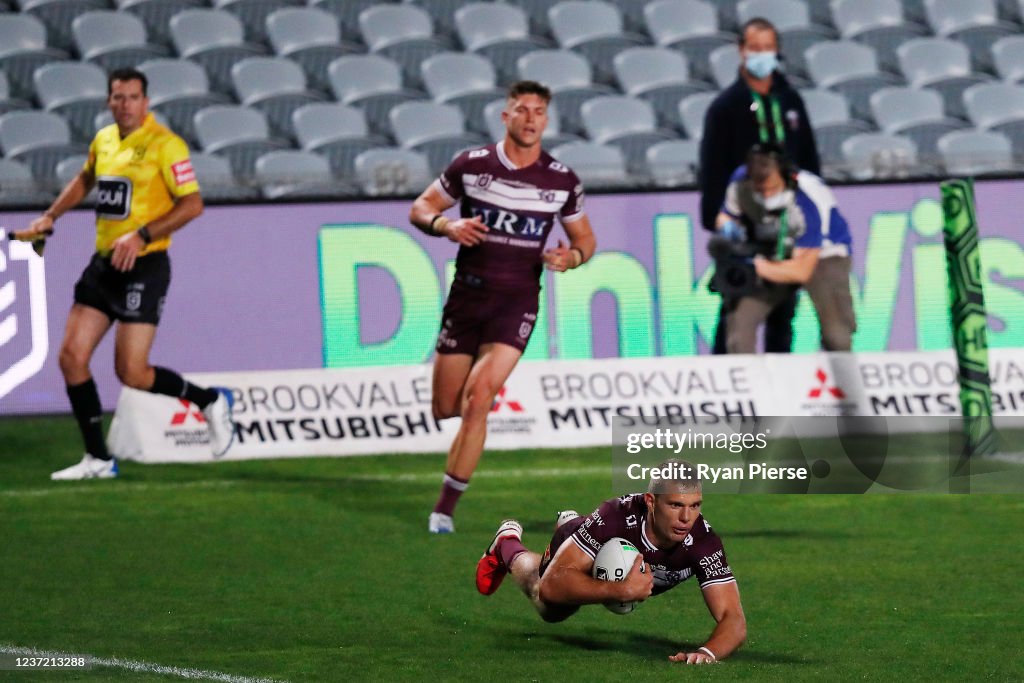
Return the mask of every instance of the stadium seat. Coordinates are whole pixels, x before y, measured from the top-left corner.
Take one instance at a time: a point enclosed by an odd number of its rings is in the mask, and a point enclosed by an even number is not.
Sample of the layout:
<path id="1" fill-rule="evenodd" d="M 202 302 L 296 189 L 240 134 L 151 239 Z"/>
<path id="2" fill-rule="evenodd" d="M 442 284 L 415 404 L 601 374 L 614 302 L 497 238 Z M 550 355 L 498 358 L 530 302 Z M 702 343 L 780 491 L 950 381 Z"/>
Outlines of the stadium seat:
<path id="1" fill-rule="evenodd" d="M 688 137 L 694 140 L 700 140 L 703 135 L 703 130 L 707 109 L 718 94 L 708 91 L 691 95 L 681 100 L 678 105 L 680 122 Z"/>
<path id="2" fill-rule="evenodd" d="M 882 132 L 892 134 L 900 134 L 909 138 L 914 142 L 920 155 L 926 159 L 937 156 L 936 144 L 939 138 L 949 132 L 965 127 L 966 123 L 962 120 L 945 117 L 941 95 L 932 90 L 901 87 L 881 88 L 871 95 L 870 103 L 874 119 Z"/>
<path id="3" fill-rule="evenodd" d="M 354 173 L 354 161 L 359 154 L 368 149 L 387 145 L 386 140 L 370 134 L 364 112 L 355 107 L 338 103 L 312 103 L 298 109 L 292 115 L 294 131 L 300 145 L 305 150 L 318 152 L 326 157 L 335 173 L 348 178 Z"/>
<path id="4" fill-rule="evenodd" d="M 967 45 L 973 55 L 975 70 L 986 70 L 991 68 L 990 53 L 990 46 L 999 39 L 1018 31 L 1015 27 L 999 19 L 995 0 L 925 0 L 925 15 L 936 36 L 955 39 Z"/>
<path id="5" fill-rule="evenodd" d="M 292 138 L 292 113 L 301 106 L 324 99 L 317 94 L 306 89 L 306 79 L 303 70 L 293 61 L 280 57 L 251 57 L 235 63 L 232 69 L 232 78 L 236 95 L 241 104 L 258 109 L 265 114 L 275 137 Z"/>
<path id="6" fill-rule="evenodd" d="M 788 74 L 807 73 L 803 55 L 810 46 L 832 37 L 831 33 L 823 27 L 814 25 L 811 21 L 808 5 L 800 0 L 743 0 L 736 5 L 737 19 L 741 25 L 752 18 L 759 17 L 765 18 L 772 22 L 778 31 L 785 58 L 786 70 Z"/>
<path id="7" fill-rule="evenodd" d="M 393 4 L 399 0 L 307 0 L 307 5 L 329 12 L 340 21 L 343 39 L 350 40 L 360 37 L 359 15 L 363 10 L 376 5 Z"/>
<path id="8" fill-rule="evenodd" d="M 646 152 L 646 160 L 647 172 L 656 186 L 664 188 L 677 188 L 681 186 L 693 184 L 696 180 L 699 163 L 699 142 L 695 140 L 667 140 L 651 145 Z"/>
<path id="9" fill-rule="evenodd" d="M 38 68 L 34 75 L 37 97 L 45 109 L 61 115 L 71 124 L 74 139 L 81 142 L 90 142 L 94 134 L 93 121 L 98 112 L 107 110 L 107 76 L 103 69 L 93 63 L 68 61 L 51 63 Z"/>
<path id="10" fill-rule="evenodd" d="M 423 97 L 422 93 L 404 88 L 401 68 L 394 60 L 382 55 L 350 55 L 334 60 L 328 68 L 328 77 L 334 97 L 341 103 L 356 106 L 363 110 L 372 129 L 379 134 L 390 135 L 389 111 L 396 105 Z"/>
<path id="11" fill-rule="evenodd" d="M 142 20 L 130 13 L 106 10 L 84 12 L 72 21 L 72 30 L 77 51 L 83 59 L 95 63 L 109 71 L 119 68 L 134 67 L 140 62 L 168 55 L 165 48 L 147 42 L 146 28 Z"/>
<path id="12" fill-rule="evenodd" d="M 863 133 L 849 138 L 843 142 L 842 148 L 847 174 L 857 180 L 904 178 L 923 170 L 918 168 L 917 150 L 914 144 L 909 138 L 883 133 Z"/>
<path id="13" fill-rule="evenodd" d="M 244 31 L 241 23 L 236 17 L 224 10 L 199 8 L 181 11 L 171 19 L 170 32 L 174 46 L 179 56 L 196 62 L 203 66 L 210 78 L 212 89 L 216 92 L 228 92 L 232 90 L 231 69 L 235 62 L 251 57 L 266 54 L 262 47 L 244 42 Z"/>
<path id="14" fill-rule="evenodd" d="M 610 95 L 596 97 L 584 103 L 581 108 L 581 115 L 585 129 L 590 140 L 597 143 L 614 145 L 622 149 L 627 162 L 627 168 L 633 173 L 642 175 L 646 169 L 646 150 L 650 145 L 675 137 L 657 127 L 657 118 L 653 107 L 649 102 L 628 96 Z"/>
<path id="15" fill-rule="evenodd" d="M 737 35 L 720 31 L 717 13 L 713 5 L 702 0 L 654 0 L 643 5 L 646 31 L 657 45 L 682 51 L 691 66 L 694 77 L 710 81 L 714 79 L 708 58 L 713 49 L 726 45 L 736 47 Z"/>
<path id="16" fill-rule="evenodd" d="M 266 20 L 266 28 L 269 41 L 276 54 L 293 60 L 303 67 L 309 83 L 317 89 L 327 92 L 330 88 L 327 72 L 328 66 L 337 58 L 359 51 L 358 45 L 342 41 L 340 24 L 336 17 L 325 10 L 313 8 L 286 7 L 270 14 Z"/>
<path id="17" fill-rule="evenodd" d="M 813 129 L 819 153 L 823 166 L 830 167 L 841 166 L 843 162 L 841 147 L 844 140 L 854 135 L 873 130 L 867 123 L 851 118 L 847 99 L 840 94 L 832 91 L 817 89 L 805 89 L 800 91 Z"/>
<path id="18" fill-rule="evenodd" d="M 10 84 L 4 71 L 0 70 L 0 115 L 10 111 L 29 108 L 30 104 L 26 101 L 14 98 L 11 95 Z"/>
<path id="19" fill-rule="evenodd" d="M 596 81 L 610 85 L 614 82 L 613 58 L 621 50 L 646 43 L 641 35 L 624 32 L 622 16 L 617 6 L 602 0 L 564 0 L 549 9 L 549 21 L 557 43 L 561 48 L 572 50 L 586 57 L 593 66 L 593 76 Z"/>
<path id="20" fill-rule="evenodd" d="M 1005 133 L 1011 141 L 1016 155 L 1024 158 L 1024 86 L 1001 83 L 986 83 L 973 86 L 964 91 L 964 106 L 971 122 L 980 129 L 993 130 Z"/>
<path id="21" fill-rule="evenodd" d="M 314 152 L 302 150 L 278 150 L 265 153 L 257 159 L 255 167 L 256 181 L 260 184 L 263 197 L 269 200 L 290 199 L 319 200 L 334 198 L 343 195 L 350 195 L 354 193 L 354 189 L 334 179 L 331 174 L 330 166 L 326 158 Z"/>
<path id="22" fill-rule="evenodd" d="M 389 117 L 394 135 L 400 146 L 424 153 L 428 159 L 432 173 L 437 174 L 444 170 L 458 152 L 466 148 L 486 144 L 486 140 L 482 137 L 467 133 L 463 114 L 459 108 L 453 105 L 440 104 L 432 102 L 415 101 L 398 105 L 391 110 Z"/>
<path id="23" fill-rule="evenodd" d="M 964 117 L 962 94 L 968 87 L 990 81 L 992 77 L 972 72 L 969 52 L 966 46 L 956 41 L 942 38 L 918 38 L 907 41 L 896 50 L 902 73 L 910 85 L 917 88 L 926 87 L 935 89 L 943 96 L 946 112 L 953 116 Z"/>
<path id="24" fill-rule="evenodd" d="M 613 93 L 612 88 L 592 83 L 592 70 L 588 61 L 580 55 L 567 50 L 539 50 L 522 55 L 517 66 L 520 78 L 543 82 L 551 89 L 560 117 L 561 129 L 565 132 L 575 134 L 582 133 L 582 123 L 579 112 L 581 104 L 592 97 Z"/>
<path id="25" fill-rule="evenodd" d="M 63 188 L 79 174 L 88 158 L 88 154 L 73 154 L 63 159 L 56 165 L 55 172 L 56 187 Z M 95 205 L 97 190 L 94 186 L 78 206 L 90 207 Z"/>
<path id="26" fill-rule="evenodd" d="M 483 56 L 458 52 L 441 52 L 427 59 L 421 66 L 422 81 L 434 101 L 440 103 L 454 104 L 462 110 L 470 129 L 482 133 L 487 131 L 483 115 L 484 106 L 496 98 L 504 95 L 505 91 L 496 87 L 496 72 L 490 61 Z"/>
<path id="27" fill-rule="evenodd" d="M 355 159 L 355 168 L 360 187 L 365 194 L 372 196 L 403 195 L 413 195 L 422 192 L 434 178 L 429 168 L 429 164 L 425 155 L 408 149 L 388 148 L 375 148 L 362 153 Z"/>
<path id="28" fill-rule="evenodd" d="M 992 58 L 996 72 L 1000 78 L 1006 81 L 1020 83 L 1024 78 L 1024 35 L 1014 35 L 1001 38 L 992 45 Z"/>
<path id="29" fill-rule="evenodd" d="M 54 171 L 57 163 L 70 154 L 86 153 L 88 146 L 81 143 L 72 143 L 70 128 L 64 118 L 52 112 L 26 110 L 9 112 L 0 117 L 0 149 L 5 157 L 25 162 L 31 170 L 34 178 L 42 189 L 55 189 Z"/>
<path id="30" fill-rule="evenodd" d="M 988 173 L 1004 173 L 1016 170 L 1013 160 L 1013 151 L 1010 139 L 1002 133 L 994 131 L 965 130 L 947 133 L 938 140 L 937 147 L 947 173 L 964 176 L 973 176 Z"/>
<path id="31" fill-rule="evenodd" d="M 194 129 L 202 151 L 217 154 L 225 157 L 230 161 L 234 174 L 245 182 L 252 177 L 256 160 L 263 153 L 284 147 L 282 143 L 270 138 L 268 122 L 262 112 L 252 108 L 235 105 L 214 105 L 201 110 L 194 115 Z"/>
<path id="32" fill-rule="evenodd" d="M 39 19 L 46 25 L 48 42 L 48 46 L 69 52 L 74 46 L 72 24 L 75 18 L 88 11 L 109 9 L 109 3 L 105 0 L 19 0 L 19 6 L 22 12 L 29 14 Z"/>
<path id="33" fill-rule="evenodd" d="M 47 46 L 47 29 L 41 20 L 29 14 L 23 13 L 0 14 L 0 68 L 6 75 L 9 81 L 11 97 L 23 100 L 30 100 L 34 98 L 33 74 L 36 68 L 48 63 L 68 59 L 68 53 Z"/>
<path id="34" fill-rule="evenodd" d="M 148 89 L 151 109 L 156 113 L 165 117 L 172 129 L 191 143 L 195 142 L 193 123 L 194 114 L 201 109 L 216 104 L 229 104 L 229 99 L 222 95 L 210 92 L 208 76 L 203 68 L 194 62 L 183 59 L 158 59 L 141 63 L 138 68 L 146 75 L 149 82 Z"/>
<path id="35" fill-rule="evenodd" d="M 740 62 L 740 56 L 736 44 L 724 45 L 713 49 L 708 58 L 709 66 L 713 82 L 721 89 L 725 89 L 734 83 L 739 76 Z"/>
<path id="36" fill-rule="evenodd" d="M 720 26 L 725 30 L 738 33 L 740 28 L 740 23 L 737 17 L 737 5 L 740 0 L 715 0 L 714 3 L 718 11 L 719 21 Z"/>
<path id="37" fill-rule="evenodd" d="M 619 86 L 624 93 L 650 102 L 658 116 L 660 124 L 667 128 L 681 128 L 678 116 L 678 103 L 682 98 L 694 93 L 709 90 L 703 83 L 691 81 L 688 77 L 690 67 L 681 52 L 661 47 L 637 47 L 624 50 L 615 57 L 613 64 Z"/>
<path id="38" fill-rule="evenodd" d="M 507 0 L 512 4 L 519 7 L 524 10 L 528 17 L 530 22 L 530 34 L 544 38 L 553 38 L 549 18 L 549 13 L 550 9 L 563 0 Z"/>
<path id="39" fill-rule="evenodd" d="M 370 51 L 389 57 L 402 66 L 405 82 L 414 87 L 420 86 L 420 64 L 429 57 L 448 48 L 446 44 L 435 37 L 430 16 L 423 8 L 405 4 L 401 5 L 384 4 L 370 7 L 359 14 L 359 22 L 362 38 Z"/>
<path id="40" fill-rule="evenodd" d="M 506 130 L 502 117 L 506 102 L 506 98 L 502 97 L 486 105 L 484 109 L 484 118 L 486 125 L 486 135 L 491 142 L 504 140 Z M 578 136 L 561 132 L 557 103 L 551 102 L 548 109 L 548 124 L 542 136 L 542 142 L 545 149 L 551 149 L 561 144 L 579 140 Z"/>
<path id="41" fill-rule="evenodd" d="M 230 162 L 225 158 L 201 152 L 192 152 L 190 157 L 193 168 L 200 186 L 200 190 L 205 201 L 220 202 L 234 202 L 250 201 L 260 198 L 260 193 L 255 187 L 238 183 L 233 174 Z"/>
<path id="42" fill-rule="evenodd" d="M 131 13 L 141 19 L 145 25 L 149 41 L 156 44 L 169 46 L 171 42 L 169 27 L 171 18 L 180 11 L 200 7 L 206 4 L 201 0 L 116 0 L 117 10 Z"/>
<path id="43" fill-rule="evenodd" d="M 867 119 L 870 115 L 869 100 L 871 93 L 882 87 L 899 84 L 899 79 L 879 71 L 877 57 L 873 48 L 851 41 L 822 41 L 808 48 L 805 54 L 808 71 L 817 87 L 831 89 L 841 93 L 850 101 L 852 113 L 860 118 Z"/>
<path id="44" fill-rule="evenodd" d="M 466 50 L 482 55 L 491 61 L 497 71 L 499 84 L 508 84 L 516 79 L 516 62 L 522 55 L 533 50 L 548 47 L 547 43 L 529 35 L 529 21 L 524 11 L 515 5 L 487 2 L 472 2 L 461 7 L 455 14 L 455 21 L 458 37 Z"/>
<path id="45" fill-rule="evenodd" d="M 266 41 L 266 20 L 271 13 L 286 7 L 305 4 L 300 0 L 212 0 L 213 8 L 228 11 L 240 20 L 244 28 L 247 41 L 258 44 Z"/>
<path id="46" fill-rule="evenodd" d="M 628 186 L 630 182 L 623 153 L 617 146 L 581 141 L 558 146 L 551 151 L 552 156 L 573 170 L 588 190 L 618 188 Z"/>
<path id="47" fill-rule="evenodd" d="M 904 20 L 903 7 L 899 0 L 836 0 L 832 8 L 834 23 L 838 28 L 842 39 L 853 40 L 875 48 L 881 67 L 894 71 L 898 68 L 898 59 L 896 53 L 898 46 L 907 40 L 923 35 L 925 31 L 920 25 Z"/>
<path id="48" fill-rule="evenodd" d="M 450 42 L 456 36 L 456 23 L 455 16 L 458 10 L 466 4 L 466 0 L 402 0 L 405 2 L 422 8 L 429 14 L 438 35 L 442 36 Z"/>
<path id="49" fill-rule="evenodd" d="M 40 189 L 33 177 L 32 172 L 28 166 L 21 162 L 13 159 L 0 158 L 0 207 L 6 208 L 16 208 L 22 206 L 46 206 L 52 199 L 54 194 Z"/>

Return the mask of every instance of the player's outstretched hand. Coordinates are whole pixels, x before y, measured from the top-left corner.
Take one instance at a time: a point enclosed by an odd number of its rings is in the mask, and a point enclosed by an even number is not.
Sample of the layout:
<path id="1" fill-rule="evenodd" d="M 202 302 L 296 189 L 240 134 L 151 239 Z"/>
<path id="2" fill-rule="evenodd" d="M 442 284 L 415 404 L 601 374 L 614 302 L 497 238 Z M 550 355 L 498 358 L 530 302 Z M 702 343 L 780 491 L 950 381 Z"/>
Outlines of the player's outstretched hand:
<path id="1" fill-rule="evenodd" d="M 650 567 L 644 563 L 642 554 L 638 554 L 634 560 L 634 563 L 626 577 L 620 582 L 622 593 L 619 598 L 622 602 L 643 601 L 651 595 L 653 588 L 653 576 Z"/>
<path id="2" fill-rule="evenodd" d="M 716 659 L 702 651 L 694 652 L 680 652 L 674 655 L 669 656 L 669 660 L 676 663 L 695 664 L 712 664 L 717 662 Z"/>
<path id="3" fill-rule="evenodd" d="M 571 251 L 562 240 L 559 240 L 556 247 L 548 249 L 543 252 L 543 260 L 548 269 L 558 272 L 564 272 L 575 266 L 574 257 Z"/>
<path id="4" fill-rule="evenodd" d="M 111 263 L 116 270 L 123 272 L 127 272 L 133 269 L 136 260 L 139 253 L 144 246 L 144 242 L 135 230 L 120 237 L 114 242 L 114 246 L 111 258 Z"/>
<path id="5" fill-rule="evenodd" d="M 476 246 L 484 240 L 486 234 L 489 230 L 488 226 L 478 217 L 472 217 L 470 218 L 462 218 L 454 221 L 450 221 L 445 227 L 444 231 L 448 239 L 461 245 L 468 246 Z"/>

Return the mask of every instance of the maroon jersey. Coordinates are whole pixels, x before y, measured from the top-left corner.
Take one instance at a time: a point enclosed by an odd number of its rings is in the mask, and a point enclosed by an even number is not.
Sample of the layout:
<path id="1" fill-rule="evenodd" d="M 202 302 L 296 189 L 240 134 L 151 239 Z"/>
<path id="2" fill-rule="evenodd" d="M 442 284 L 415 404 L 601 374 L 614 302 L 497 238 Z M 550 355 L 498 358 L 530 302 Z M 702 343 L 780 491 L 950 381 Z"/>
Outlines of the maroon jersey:
<path id="1" fill-rule="evenodd" d="M 583 216 L 583 188 L 575 173 L 543 151 L 536 162 L 524 168 L 516 168 L 508 158 L 501 142 L 461 153 L 434 183 L 434 187 L 452 202 L 461 202 L 460 213 L 462 217 L 479 217 L 490 229 L 483 242 L 473 247 L 460 246 L 456 263 L 458 274 L 489 287 L 508 288 L 528 286 L 536 289 L 542 269 L 542 251 L 557 216 L 563 223 L 577 220 Z"/>
<path id="2" fill-rule="evenodd" d="M 645 561 L 651 565 L 654 581 L 653 594 L 663 593 L 695 575 L 701 588 L 735 581 L 727 560 L 722 542 L 702 515 L 698 517 L 687 537 L 672 549 L 660 550 L 649 541 L 646 528 L 647 507 L 642 493 L 638 493 L 606 501 L 587 517 L 568 522 L 577 528 L 567 537 L 589 556 L 594 559 L 602 546 L 612 538 L 619 537 L 628 540 L 643 554 Z"/>

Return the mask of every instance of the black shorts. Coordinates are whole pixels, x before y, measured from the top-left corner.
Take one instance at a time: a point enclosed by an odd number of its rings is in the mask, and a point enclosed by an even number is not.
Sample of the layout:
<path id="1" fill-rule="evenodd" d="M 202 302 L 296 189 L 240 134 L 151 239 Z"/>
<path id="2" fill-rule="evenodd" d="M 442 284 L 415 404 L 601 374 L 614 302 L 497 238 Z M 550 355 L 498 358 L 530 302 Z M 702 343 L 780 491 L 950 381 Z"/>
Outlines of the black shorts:
<path id="1" fill-rule="evenodd" d="M 145 323 L 158 325 L 171 278 L 170 260 L 166 252 L 160 251 L 137 258 L 133 270 L 122 273 L 113 267 L 109 258 L 95 254 L 75 285 L 74 302 L 99 310 L 112 320 L 130 323 Z"/>
<path id="2" fill-rule="evenodd" d="M 539 301 L 539 286 L 512 290 L 504 289 L 489 289 L 457 280 L 453 284 L 443 311 L 440 332 L 435 349 L 438 354 L 464 354 L 475 355 L 481 345 L 492 343 L 502 343 L 524 351 L 533 332 L 536 323 Z"/>

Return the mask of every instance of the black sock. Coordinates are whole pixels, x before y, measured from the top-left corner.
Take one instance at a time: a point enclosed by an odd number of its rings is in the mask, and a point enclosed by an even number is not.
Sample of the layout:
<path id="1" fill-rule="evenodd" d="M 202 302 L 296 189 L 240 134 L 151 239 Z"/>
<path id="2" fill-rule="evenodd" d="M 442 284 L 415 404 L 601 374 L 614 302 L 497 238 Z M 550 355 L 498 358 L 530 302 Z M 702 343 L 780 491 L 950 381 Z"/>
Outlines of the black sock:
<path id="1" fill-rule="evenodd" d="M 154 382 L 149 392 L 186 399 L 201 409 L 205 408 L 216 400 L 219 393 L 213 389 L 204 388 L 191 384 L 174 371 L 160 367 L 154 367 L 155 375 Z"/>
<path id="2" fill-rule="evenodd" d="M 96 458 L 107 460 L 111 457 L 107 450 L 103 436 L 102 417 L 102 408 L 96 385 L 91 377 L 86 382 L 76 385 L 68 385 L 66 388 L 73 412 L 83 438 L 86 452 Z"/>

